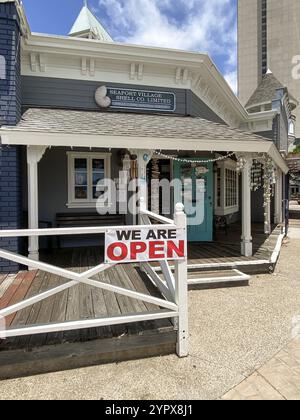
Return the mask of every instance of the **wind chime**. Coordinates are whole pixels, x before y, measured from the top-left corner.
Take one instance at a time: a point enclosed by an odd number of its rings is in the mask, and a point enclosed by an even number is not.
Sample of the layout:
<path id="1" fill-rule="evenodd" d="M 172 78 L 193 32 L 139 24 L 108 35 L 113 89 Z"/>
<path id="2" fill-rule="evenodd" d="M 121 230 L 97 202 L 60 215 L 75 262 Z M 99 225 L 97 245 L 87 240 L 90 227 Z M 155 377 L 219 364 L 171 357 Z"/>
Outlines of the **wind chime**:
<path id="1" fill-rule="evenodd" d="M 276 183 L 275 167 L 273 162 L 270 157 L 264 154 L 253 160 L 253 164 L 251 170 L 249 183 L 251 191 L 256 191 L 262 187 L 264 191 L 264 201 L 263 205 L 264 211 L 264 231 L 267 235 L 271 233 L 271 202 L 274 195 L 274 186 Z M 237 169 L 240 173 L 245 165 L 246 161 L 244 157 L 239 157 L 237 164 Z"/>
<path id="2" fill-rule="evenodd" d="M 154 213 L 159 214 L 159 187 L 160 177 L 159 160 L 156 156 L 152 159 L 151 180 L 151 211 Z"/>
<path id="3" fill-rule="evenodd" d="M 253 163 L 251 170 L 251 190 L 253 191 L 257 191 L 263 184 L 263 166 L 261 162 L 257 160 L 254 160 Z"/>

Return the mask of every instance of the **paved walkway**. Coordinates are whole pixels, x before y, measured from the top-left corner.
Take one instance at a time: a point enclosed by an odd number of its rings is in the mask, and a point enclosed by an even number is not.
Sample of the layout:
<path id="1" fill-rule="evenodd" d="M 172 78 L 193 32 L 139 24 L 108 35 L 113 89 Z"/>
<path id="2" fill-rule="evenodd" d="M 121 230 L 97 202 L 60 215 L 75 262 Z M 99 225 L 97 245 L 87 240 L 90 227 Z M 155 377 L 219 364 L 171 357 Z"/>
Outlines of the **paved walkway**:
<path id="1" fill-rule="evenodd" d="M 300 400 L 300 337 L 292 342 L 261 368 L 248 378 L 228 393 L 221 399 L 226 400 Z M 299 324 L 300 326 L 300 317 Z"/>
<path id="2" fill-rule="evenodd" d="M 223 400 L 300 400 L 300 316 L 296 316 L 293 321 L 293 330 L 292 335 L 297 336 L 289 344 L 258 370 L 222 397 Z M 289 232 L 289 239 L 293 241 L 300 240 L 300 220 L 291 221 L 291 226 Z"/>
<path id="3" fill-rule="evenodd" d="M 300 363 L 299 342 L 292 339 L 297 329 L 300 312 L 300 278 L 299 274 L 300 262 L 300 239 L 299 230 L 294 230 L 291 239 L 284 242 L 279 263 L 275 274 L 252 277 L 250 287 L 201 291 L 190 291 L 189 296 L 190 340 L 190 357 L 180 360 L 174 355 L 165 357 L 119 363 L 0 382 L 0 399 L 123 399 L 127 400 L 140 399 L 212 399 L 235 398 L 251 399 L 256 398 L 274 399 L 281 398 L 299 398 Z"/>

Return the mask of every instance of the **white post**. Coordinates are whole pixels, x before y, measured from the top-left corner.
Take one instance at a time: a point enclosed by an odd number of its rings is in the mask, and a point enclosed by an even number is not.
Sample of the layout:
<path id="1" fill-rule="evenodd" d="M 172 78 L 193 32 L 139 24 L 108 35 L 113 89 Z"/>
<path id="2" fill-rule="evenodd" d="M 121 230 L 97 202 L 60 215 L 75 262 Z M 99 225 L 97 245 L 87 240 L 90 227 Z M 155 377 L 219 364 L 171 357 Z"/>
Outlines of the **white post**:
<path id="1" fill-rule="evenodd" d="M 271 201 L 268 201 L 265 205 L 265 211 L 264 216 L 265 214 L 264 228 L 264 232 L 266 235 L 270 235 L 271 233 Z"/>
<path id="2" fill-rule="evenodd" d="M 252 237 L 251 226 L 251 192 L 250 185 L 251 179 L 252 157 L 248 156 L 244 156 L 244 166 L 242 172 L 242 237 L 241 252 L 243 256 L 249 257 L 253 255 Z"/>
<path id="3" fill-rule="evenodd" d="M 179 357 L 187 357 L 189 352 L 188 347 L 189 332 L 188 329 L 188 295 L 187 272 L 187 257 L 183 260 L 176 261 L 175 266 L 175 299 L 178 306 L 179 317 L 178 318 L 178 330 L 177 349 L 177 353 Z M 178 229 L 183 229 L 187 232 L 187 227 L 186 216 L 184 212 L 184 207 L 182 203 L 178 203 L 175 207 L 174 221 Z M 186 241 L 187 244 L 187 238 Z"/>
<path id="4" fill-rule="evenodd" d="M 275 202 L 275 224 L 279 224 L 283 222 L 283 198 L 282 177 L 282 172 L 278 167 L 277 169 L 276 185 Z"/>
<path id="5" fill-rule="evenodd" d="M 130 150 L 131 153 L 137 156 L 138 174 L 138 183 L 139 193 L 138 198 L 140 202 L 142 197 L 144 203 L 145 209 L 148 209 L 148 196 L 147 173 L 147 166 L 150 161 L 152 157 L 152 152 L 149 150 Z"/>
<path id="6" fill-rule="evenodd" d="M 148 150 L 140 150 L 135 154 L 137 154 L 138 168 L 138 176 L 139 186 L 140 192 L 139 197 L 145 199 L 145 203 L 147 209 L 148 207 L 148 195 L 147 174 L 147 166 L 150 161 L 152 157 L 152 152 Z"/>
<path id="7" fill-rule="evenodd" d="M 38 163 L 41 159 L 46 149 L 45 147 L 41 146 L 28 146 L 27 149 L 28 178 L 28 229 L 39 229 L 38 187 Z M 38 261 L 39 259 L 39 237 L 29 237 L 29 258 Z"/>

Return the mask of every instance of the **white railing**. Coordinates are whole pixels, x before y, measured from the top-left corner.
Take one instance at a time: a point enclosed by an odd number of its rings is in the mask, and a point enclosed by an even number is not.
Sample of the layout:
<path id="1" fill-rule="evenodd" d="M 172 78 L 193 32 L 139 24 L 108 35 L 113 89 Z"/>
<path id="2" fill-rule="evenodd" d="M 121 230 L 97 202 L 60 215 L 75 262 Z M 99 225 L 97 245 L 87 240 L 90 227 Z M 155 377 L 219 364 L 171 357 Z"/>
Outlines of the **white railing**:
<path id="1" fill-rule="evenodd" d="M 177 354 L 181 357 L 188 356 L 188 315 L 187 292 L 187 262 L 186 258 L 175 262 L 175 276 L 172 272 L 167 261 L 160 262 L 163 279 L 156 273 L 149 261 L 141 264 L 142 268 L 161 292 L 163 298 L 159 298 L 96 280 L 91 277 L 111 268 L 117 264 L 101 264 L 80 274 L 60 267 L 39 261 L 8 251 L 0 249 L 0 257 L 34 269 L 41 270 L 64 278 L 68 281 L 61 285 L 0 310 L 0 319 L 8 316 L 79 284 L 83 284 L 156 305 L 158 309 L 157 311 L 114 316 L 104 318 L 90 319 L 69 322 L 53 323 L 41 325 L 33 325 L 17 328 L 7 329 L 4 333 L 5 337 L 12 337 L 81 329 L 121 324 L 168 318 L 175 321 L 175 327 L 178 331 Z M 0 230 L 0 238 L 56 236 L 97 234 L 120 230 L 120 226 L 114 227 L 61 228 L 47 229 L 5 230 Z M 149 228 L 150 224 L 152 229 L 186 229 L 186 217 L 180 204 L 176 206 L 174 221 L 157 215 L 146 210 L 142 200 L 139 218 L 144 223 L 137 228 Z M 137 226 L 126 226 L 126 231 L 136 230 Z M 150 218 L 161 223 L 151 225 Z"/>

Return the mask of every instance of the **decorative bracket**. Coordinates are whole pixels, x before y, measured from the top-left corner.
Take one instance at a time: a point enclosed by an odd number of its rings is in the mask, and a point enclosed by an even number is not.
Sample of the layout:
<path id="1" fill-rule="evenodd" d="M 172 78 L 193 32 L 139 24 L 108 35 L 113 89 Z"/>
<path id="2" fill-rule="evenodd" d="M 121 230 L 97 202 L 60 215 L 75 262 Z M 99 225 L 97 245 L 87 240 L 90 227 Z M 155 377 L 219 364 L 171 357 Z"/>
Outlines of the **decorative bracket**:
<path id="1" fill-rule="evenodd" d="M 144 72 L 144 65 L 140 63 L 131 63 L 130 67 L 129 78 L 132 80 L 143 80 Z"/>
<path id="2" fill-rule="evenodd" d="M 41 72 L 46 72 L 46 55 L 43 53 L 30 53 L 30 63 L 31 71 L 33 72 L 37 72 L 38 70 Z"/>

